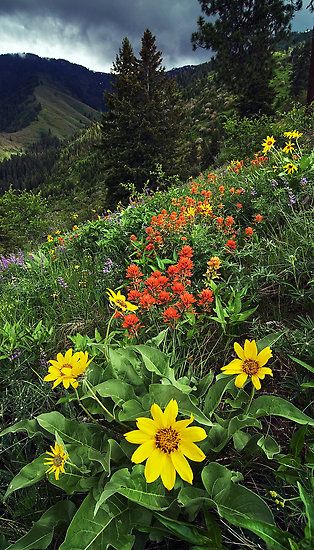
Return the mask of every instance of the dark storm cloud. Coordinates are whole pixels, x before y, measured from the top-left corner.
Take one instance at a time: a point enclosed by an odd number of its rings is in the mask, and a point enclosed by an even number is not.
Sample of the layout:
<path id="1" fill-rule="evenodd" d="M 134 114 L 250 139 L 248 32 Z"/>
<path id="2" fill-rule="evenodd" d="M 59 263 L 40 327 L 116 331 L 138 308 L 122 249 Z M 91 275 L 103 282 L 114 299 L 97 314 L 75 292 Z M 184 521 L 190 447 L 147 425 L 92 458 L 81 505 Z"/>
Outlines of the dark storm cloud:
<path id="1" fill-rule="evenodd" d="M 21 0 L 0 0 L 0 20 L 2 31 L 1 52 L 26 51 L 49 57 L 62 57 L 98 70 L 109 70 L 124 36 L 128 36 L 137 52 L 139 48 L 141 35 L 147 27 L 156 35 L 158 47 L 163 53 L 164 62 L 167 68 L 192 63 L 196 64 L 209 59 L 209 52 L 200 49 L 193 53 L 190 40 L 191 34 L 196 28 L 196 21 L 201 12 L 199 2 L 194 0 Z"/>

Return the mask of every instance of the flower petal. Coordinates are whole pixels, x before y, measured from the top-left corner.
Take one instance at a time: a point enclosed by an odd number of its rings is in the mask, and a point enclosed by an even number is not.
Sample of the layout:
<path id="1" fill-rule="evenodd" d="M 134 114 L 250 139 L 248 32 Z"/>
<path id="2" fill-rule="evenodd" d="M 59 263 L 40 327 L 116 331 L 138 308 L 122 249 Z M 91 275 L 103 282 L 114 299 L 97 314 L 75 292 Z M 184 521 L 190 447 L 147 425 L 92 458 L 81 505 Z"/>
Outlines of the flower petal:
<path id="1" fill-rule="evenodd" d="M 165 454 L 163 465 L 161 472 L 161 477 L 163 484 L 168 490 L 172 490 L 174 486 L 176 478 L 176 471 L 174 467 L 171 459 L 169 455 Z"/>
<path id="2" fill-rule="evenodd" d="M 242 388 L 244 385 L 247 379 L 248 375 L 246 373 L 242 373 L 238 375 L 235 380 L 235 386 L 238 388 Z"/>
<path id="3" fill-rule="evenodd" d="M 256 342 L 255 340 L 249 341 L 250 340 L 245 340 L 244 349 L 245 359 L 249 359 L 256 360 L 257 358 L 257 349 Z"/>
<path id="4" fill-rule="evenodd" d="M 234 344 L 234 350 L 236 354 L 237 354 L 240 359 L 244 360 L 245 358 L 244 351 L 240 344 L 236 342 Z"/>
<path id="5" fill-rule="evenodd" d="M 141 444 L 147 441 L 152 438 L 152 436 L 139 430 L 133 430 L 124 434 L 125 437 L 128 442 L 136 444 Z"/>
<path id="6" fill-rule="evenodd" d="M 272 356 L 272 350 L 269 348 L 271 347 L 266 347 L 259 353 L 257 357 L 257 361 L 260 367 L 263 367 L 268 361 Z"/>
<path id="7" fill-rule="evenodd" d="M 139 446 L 133 454 L 131 458 L 131 461 L 137 464 L 141 463 L 142 462 L 148 458 L 152 452 L 156 449 L 154 440 L 150 439 L 144 443 Z"/>
<path id="8" fill-rule="evenodd" d="M 180 432 L 183 430 L 190 424 L 194 421 L 194 418 L 192 414 L 189 419 L 186 419 L 177 421 L 173 424 L 173 428 L 177 431 Z"/>
<path id="9" fill-rule="evenodd" d="M 63 379 L 63 385 L 65 389 L 68 389 L 70 385 L 71 379 Z"/>
<path id="10" fill-rule="evenodd" d="M 52 381 L 59 377 L 60 375 L 60 373 L 57 374 L 57 375 L 53 373 L 49 373 L 51 374 L 46 375 L 43 380 L 46 381 Z"/>
<path id="11" fill-rule="evenodd" d="M 258 372 L 258 376 L 261 374 L 259 373 L 266 375 L 266 374 L 269 375 L 273 376 L 273 374 L 272 370 L 268 367 L 263 367 L 261 368 L 260 368 Z"/>
<path id="12" fill-rule="evenodd" d="M 52 387 L 52 389 L 53 389 L 59 385 L 61 382 L 62 384 L 62 378 L 58 378 L 54 383 Z"/>
<path id="13" fill-rule="evenodd" d="M 59 367 L 63 364 L 65 363 L 63 354 L 62 353 L 58 353 L 57 356 L 57 362 L 59 363 Z"/>
<path id="14" fill-rule="evenodd" d="M 73 349 L 71 348 L 67 350 L 64 357 L 65 361 L 65 363 L 67 363 L 71 361 Z"/>
<path id="15" fill-rule="evenodd" d="M 163 467 L 165 454 L 160 451 L 160 449 L 155 449 L 152 453 L 148 458 L 146 462 L 144 472 L 145 478 L 147 483 L 151 483 L 155 481 L 160 475 Z"/>
<path id="16" fill-rule="evenodd" d="M 174 424 L 176 420 L 176 418 L 178 414 L 178 404 L 176 400 L 173 399 L 172 398 L 166 407 L 164 412 L 164 416 L 165 426 L 169 426 Z"/>
<path id="17" fill-rule="evenodd" d="M 204 440 L 207 436 L 206 432 L 203 428 L 194 426 L 193 427 L 189 427 L 181 431 L 180 435 L 181 435 L 182 439 L 187 440 L 192 442 L 196 442 Z"/>
<path id="18" fill-rule="evenodd" d="M 175 469 L 183 480 L 188 482 L 188 483 L 192 484 L 193 478 L 193 473 L 191 468 L 188 462 L 185 457 L 180 451 L 176 451 L 176 452 L 171 453 L 170 458 L 171 456 L 172 463 Z"/>
<path id="19" fill-rule="evenodd" d="M 200 448 L 196 445 L 193 442 L 182 439 L 180 443 L 180 451 L 188 458 L 193 461 L 199 462 L 203 461 L 206 457 L 206 456 Z"/>
<path id="20" fill-rule="evenodd" d="M 144 417 L 140 417 L 136 419 L 137 428 L 143 432 L 148 434 L 152 436 L 154 436 L 159 426 L 152 419 Z"/>
<path id="21" fill-rule="evenodd" d="M 158 404 L 154 403 L 151 407 L 151 414 L 158 427 L 165 427 L 164 416 L 164 414 Z"/>
<path id="22" fill-rule="evenodd" d="M 222 367 L 221 370 L 226 374 L 239 374 L 241 371 L 242 373 L 242 367 L 243 361 L 239 359 L 234 359 L 227 365 Z"/>
<path id="23" fill-rule="evenodd" d="M 252 375 L 252 382 L 254 386 L 257 389 L 255 390 L 259 390 L 261 389 L 261 385 L 259 377 L 256 375 Z"/>

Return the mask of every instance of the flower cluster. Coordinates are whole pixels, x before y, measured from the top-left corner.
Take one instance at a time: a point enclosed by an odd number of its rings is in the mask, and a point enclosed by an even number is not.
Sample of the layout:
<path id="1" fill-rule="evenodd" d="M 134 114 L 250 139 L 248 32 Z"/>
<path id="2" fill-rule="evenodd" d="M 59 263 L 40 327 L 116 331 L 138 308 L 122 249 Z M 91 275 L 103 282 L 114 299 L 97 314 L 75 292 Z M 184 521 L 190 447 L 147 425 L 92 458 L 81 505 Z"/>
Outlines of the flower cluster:
<path id="1" fill-rule="evenodd" d="M 88 352 L 75 352 L 73 355 L 73 350 L 69 348 L 64 355 L 62 353 L 58 353 L 56 360 L 48 360 L 51 365 L 48 369 L 49 374 L 45 376 L 44 381 L 54 381 L 52 389 L 62 383 L 65 389 L 68 389 L 71 385 L 75 390 L 78 386 L 78 379 L 86 370 L 91 361 L 88 358 Z"/>

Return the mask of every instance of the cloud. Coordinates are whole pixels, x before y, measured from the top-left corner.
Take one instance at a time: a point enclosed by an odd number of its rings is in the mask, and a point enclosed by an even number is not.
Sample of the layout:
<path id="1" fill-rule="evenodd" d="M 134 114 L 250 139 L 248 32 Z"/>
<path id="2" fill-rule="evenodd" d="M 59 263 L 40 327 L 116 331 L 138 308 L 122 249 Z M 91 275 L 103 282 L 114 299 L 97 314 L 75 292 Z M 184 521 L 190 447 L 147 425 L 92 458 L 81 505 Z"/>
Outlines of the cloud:
<path id="1" fill-rule="evenodd" d="M 209 52 L 199 49 L 193 53 L 190 40 L 191 34 L 196 28 L 196 21 L 201 12 L 199 0 L 135 0 L 0 0 L 1 45 L 0 53 L 15 52 L 30 52 L 46 57 L 64 58 L 99 71 L 109 71 L 115 58 L 124 36 L 128 36 L 136 52 L 140 49 L 140 38 L 147 27 L 156 35 L 158 48 L 163 52 L 164 63 L 168 69 L 177 66 L 200 63 L 209 59 Z M 299 15 L 300 25 L 306 26 L 306 14 L 302 19 Z"/>

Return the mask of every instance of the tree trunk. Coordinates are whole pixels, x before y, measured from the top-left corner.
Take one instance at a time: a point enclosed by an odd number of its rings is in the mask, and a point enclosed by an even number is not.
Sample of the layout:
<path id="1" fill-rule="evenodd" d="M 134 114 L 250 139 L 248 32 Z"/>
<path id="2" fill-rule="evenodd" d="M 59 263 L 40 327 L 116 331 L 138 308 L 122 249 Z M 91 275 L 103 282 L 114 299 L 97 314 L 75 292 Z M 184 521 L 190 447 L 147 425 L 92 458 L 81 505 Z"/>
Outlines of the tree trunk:
<path id="1" fill-rule="evenodd" d="M 310 103 L 314 101 L 314 28 L 313 26 L 312 37 L 312 45 L 311 56 L 309 74 L 308 85 L 307 102 L 308 106 Z"/>

